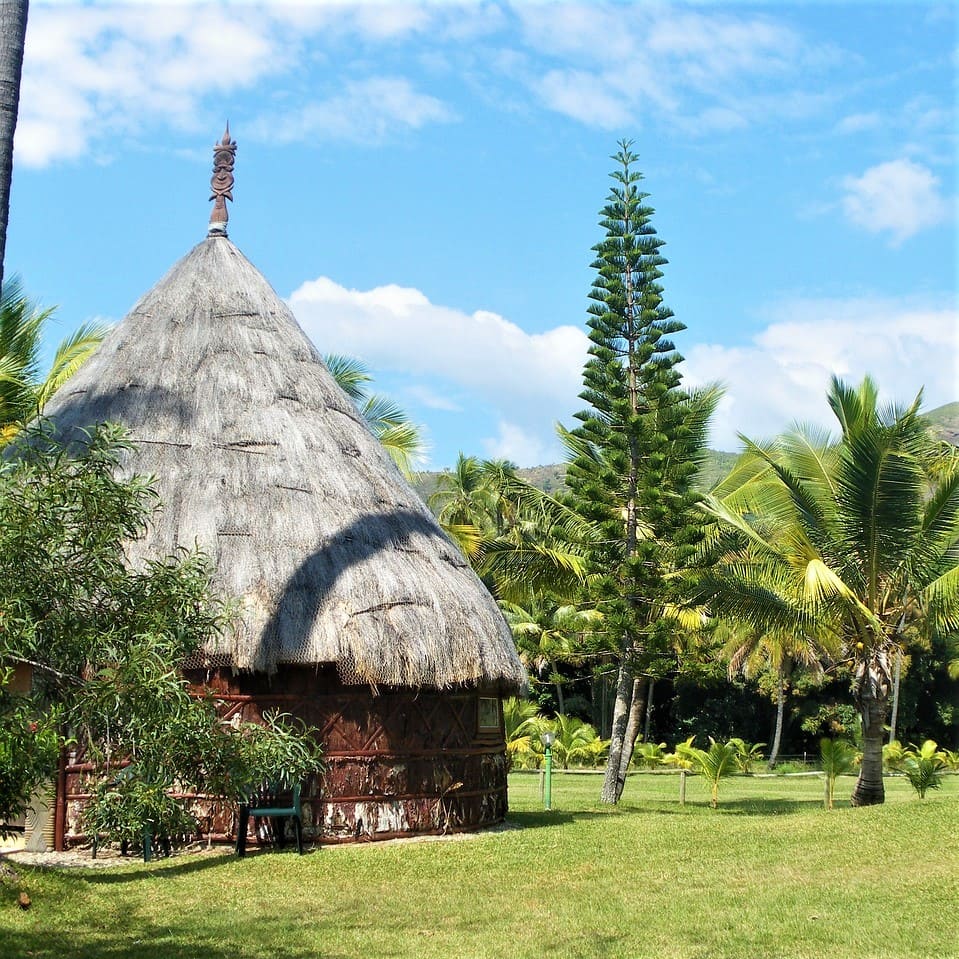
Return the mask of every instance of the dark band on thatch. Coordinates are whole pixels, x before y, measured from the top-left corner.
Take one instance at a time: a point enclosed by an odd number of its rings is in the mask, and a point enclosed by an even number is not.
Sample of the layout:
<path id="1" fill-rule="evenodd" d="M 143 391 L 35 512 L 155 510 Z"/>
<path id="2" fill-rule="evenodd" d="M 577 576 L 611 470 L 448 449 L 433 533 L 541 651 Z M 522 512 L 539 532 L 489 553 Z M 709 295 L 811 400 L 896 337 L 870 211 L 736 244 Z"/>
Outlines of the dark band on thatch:
<path id="1" fill-rule="evenodd" d="M 216 560 L 218 587 L 241 606 L 236 627 L 211 643 L 206 654 L 241 668 L 272 672 L 281 663 L 334 663 L 344 681 L 400 686 L 447 687 L 463 683 L 492 684 L 505 691 L 525 687 L 526 675 L 496 603 L 366 427 L 352 403 L 337 386 L 286 305 L 234 245 L 220 236 L 200 242 L 112 331 L 96 353 L 45 409 L 63 433 L 106 420 L 126 423 L 138 448 L 124 469 L 154 476 L 164 505 L 145 538 L 129 547 L 134 562 L 197 544 Z"/>

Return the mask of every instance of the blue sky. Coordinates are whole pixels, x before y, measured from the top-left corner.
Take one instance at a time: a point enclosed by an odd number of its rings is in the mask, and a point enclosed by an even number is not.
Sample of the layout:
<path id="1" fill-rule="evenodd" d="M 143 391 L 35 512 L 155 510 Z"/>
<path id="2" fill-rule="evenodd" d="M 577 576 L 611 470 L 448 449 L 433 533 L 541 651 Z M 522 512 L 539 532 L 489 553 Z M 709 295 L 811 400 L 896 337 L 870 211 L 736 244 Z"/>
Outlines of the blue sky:
<path id="1" fill-rule="evenodd" d="M 829 424 L 824 394 L 831 372 L 852 380 L 874 374 L 888 399 L 909 400 L 923 386 L 928 408 L 959 399 L 959 307 L 957 303 L 957 15 L 952 4 L 858 3 L 547 3 L 51 4 L 34 0 L 30 10 L 5 271 L 19 273 L 32 297 L 58 307 L 52 340 L 90 319 L 115 321 L 206 233 L 212 146 L 228 118 L 239 146 L 229 235 L 289 303 L 320 351 L 357 355 L 373 370 L 377 388 L 399 401 L 426 430 L 430 468 L 450 466 L 459 450 L 531 465 L 560 459 L 554 423 L 571 425 L 581 381 L 592 248 L 618 138 L 633 138 L 666 256 L 665 301 L 689 328 L 677 338 L 687 384 L 721 381 L 727 390 L 714 425 L 713 446 L 734 450 L 737 432 L 763 438 L 798 420 Z"/>

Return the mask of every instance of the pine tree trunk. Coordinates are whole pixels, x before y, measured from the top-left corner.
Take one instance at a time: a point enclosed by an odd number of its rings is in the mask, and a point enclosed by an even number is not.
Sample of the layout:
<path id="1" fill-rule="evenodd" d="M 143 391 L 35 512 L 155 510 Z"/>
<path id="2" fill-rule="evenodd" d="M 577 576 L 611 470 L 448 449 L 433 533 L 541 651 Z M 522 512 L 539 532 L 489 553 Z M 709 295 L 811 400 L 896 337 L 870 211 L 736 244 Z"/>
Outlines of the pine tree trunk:
<path id="1" fill-rule="evenodd" d="M 24 45 L 28 11 L 28 0 L 0 0 L 0 289 L 2 285 L 13 160 L 13 144 L 18 112 Z"/>
<path id="2" fill-rule="evenodd" d="M 631 704 L 634 681 L 627 664 L 625 653 L 618 669 L 616 696 L 614 706 L 610 749 L 600 801 L 610 804 L 616 804 L 621 797 L 624 780 L 620 781 L 620 770 Z"/>
<path id="3" fill-rule="evenodd" d="M 869 693 L 865 690 L 860 704 L 863 744 L 863 756 L 859 775 L 851 799 L 851 806 L 863 806 L 884 803 L 884 793 L 882 752 L 884 735 L 884 725 L 887 713 L 888 701 L 888 691 L 884 696 L 879 689 Z"/>
<path id="4" fill-rule="evenodd" d="M 650 738 L 651 723 L 653 711 L 655 680 L 650 678 L 648 684 L 646 703 L 645 721 L 644 730 L 644 740 L 649 742 Z"/>
<path id="5" fill-rule="evenodd" d="M 777 706 L 774 735 L 769 757 L 768 762 L 768 768 L 773 769 L 776 765 L 781 744 L 784 716 L 784 711 L 786 696 L 786 684 L 784 679 L 780 677 L 778 685 Z"/>
<path id="6" fill-rule="evenodd" d="M 643 680 L 637 678 L 633 680 L 632 695 L 619 770 L 620 796 L 624 787 L 635 744 L 640 731 L 640 727 L 644 718 L 646 699 L 642 692 Z"/>

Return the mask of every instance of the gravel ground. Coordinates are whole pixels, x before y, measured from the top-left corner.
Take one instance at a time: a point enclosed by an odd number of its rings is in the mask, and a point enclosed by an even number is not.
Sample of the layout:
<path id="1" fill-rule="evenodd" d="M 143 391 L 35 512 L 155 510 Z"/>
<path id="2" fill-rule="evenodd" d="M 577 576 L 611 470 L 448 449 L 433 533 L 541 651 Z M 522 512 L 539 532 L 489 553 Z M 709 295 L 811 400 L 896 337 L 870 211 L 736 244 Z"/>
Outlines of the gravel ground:
<path id="1" fill-rule="evenodd" d="M 143 860 L 139 855 L 121 856 L 116 849 L 100 847 L 96 860 L 92 858 L 89 848 L 59 852 L 49 851 L 45 852 L 7 851 L 0 853 L 0 877 L 4 866 L 15 870 L 18 865 L 25 865 L 61 869 L 93 869 L 114 868 L 118 866 L 142 864 Z M 203 855 L 230 855 L 233 850 L 231 846 L 215 846 L 209 851 L 205 844 L 201 846 L 192 846 L 174 851 L 173 858 Z"/>

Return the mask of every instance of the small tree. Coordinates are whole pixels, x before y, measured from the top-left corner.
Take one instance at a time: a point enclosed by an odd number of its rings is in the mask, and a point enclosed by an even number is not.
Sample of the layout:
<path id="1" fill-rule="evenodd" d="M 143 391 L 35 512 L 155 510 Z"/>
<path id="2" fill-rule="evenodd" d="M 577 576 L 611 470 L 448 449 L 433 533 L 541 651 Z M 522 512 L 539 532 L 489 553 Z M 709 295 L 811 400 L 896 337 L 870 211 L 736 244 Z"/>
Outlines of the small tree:
<path id="1" fill-rule="evenodd" d="M 824 737 L 820 741 L 820 758 L 822 769 L 826 778 L 826 789 L 825 804 L 828 809 L 834 808 L 834 794 L 836 780 L 838 776 L 849 772 L 855 767 L 857 755 L 854 747 L 844 740 Z"/>
<path id="2" fill-rule="evenodd" d="M 690 745 L 683 747 L 683 751 L 690 761 L 692 769 L 703 776 L 710 786 L 712 808 L 717 808 L 719 784 L 721 779 L 733 773 L 738 767 L 738 758 L 739 752 L 734 742 L 720 743 L 710 737 L 710 746 L 707 751 Z"/>
<path id="3" fill-rule="evenodd" d="M 750 744 L 740 738 L 736 737 L 729 740 L 729 745 L 733 746 L 737 755 L 737 766 L 742 773 L 749 775 L 753 772 L 753 763 L 762 761 L 765 743 Z"/>

